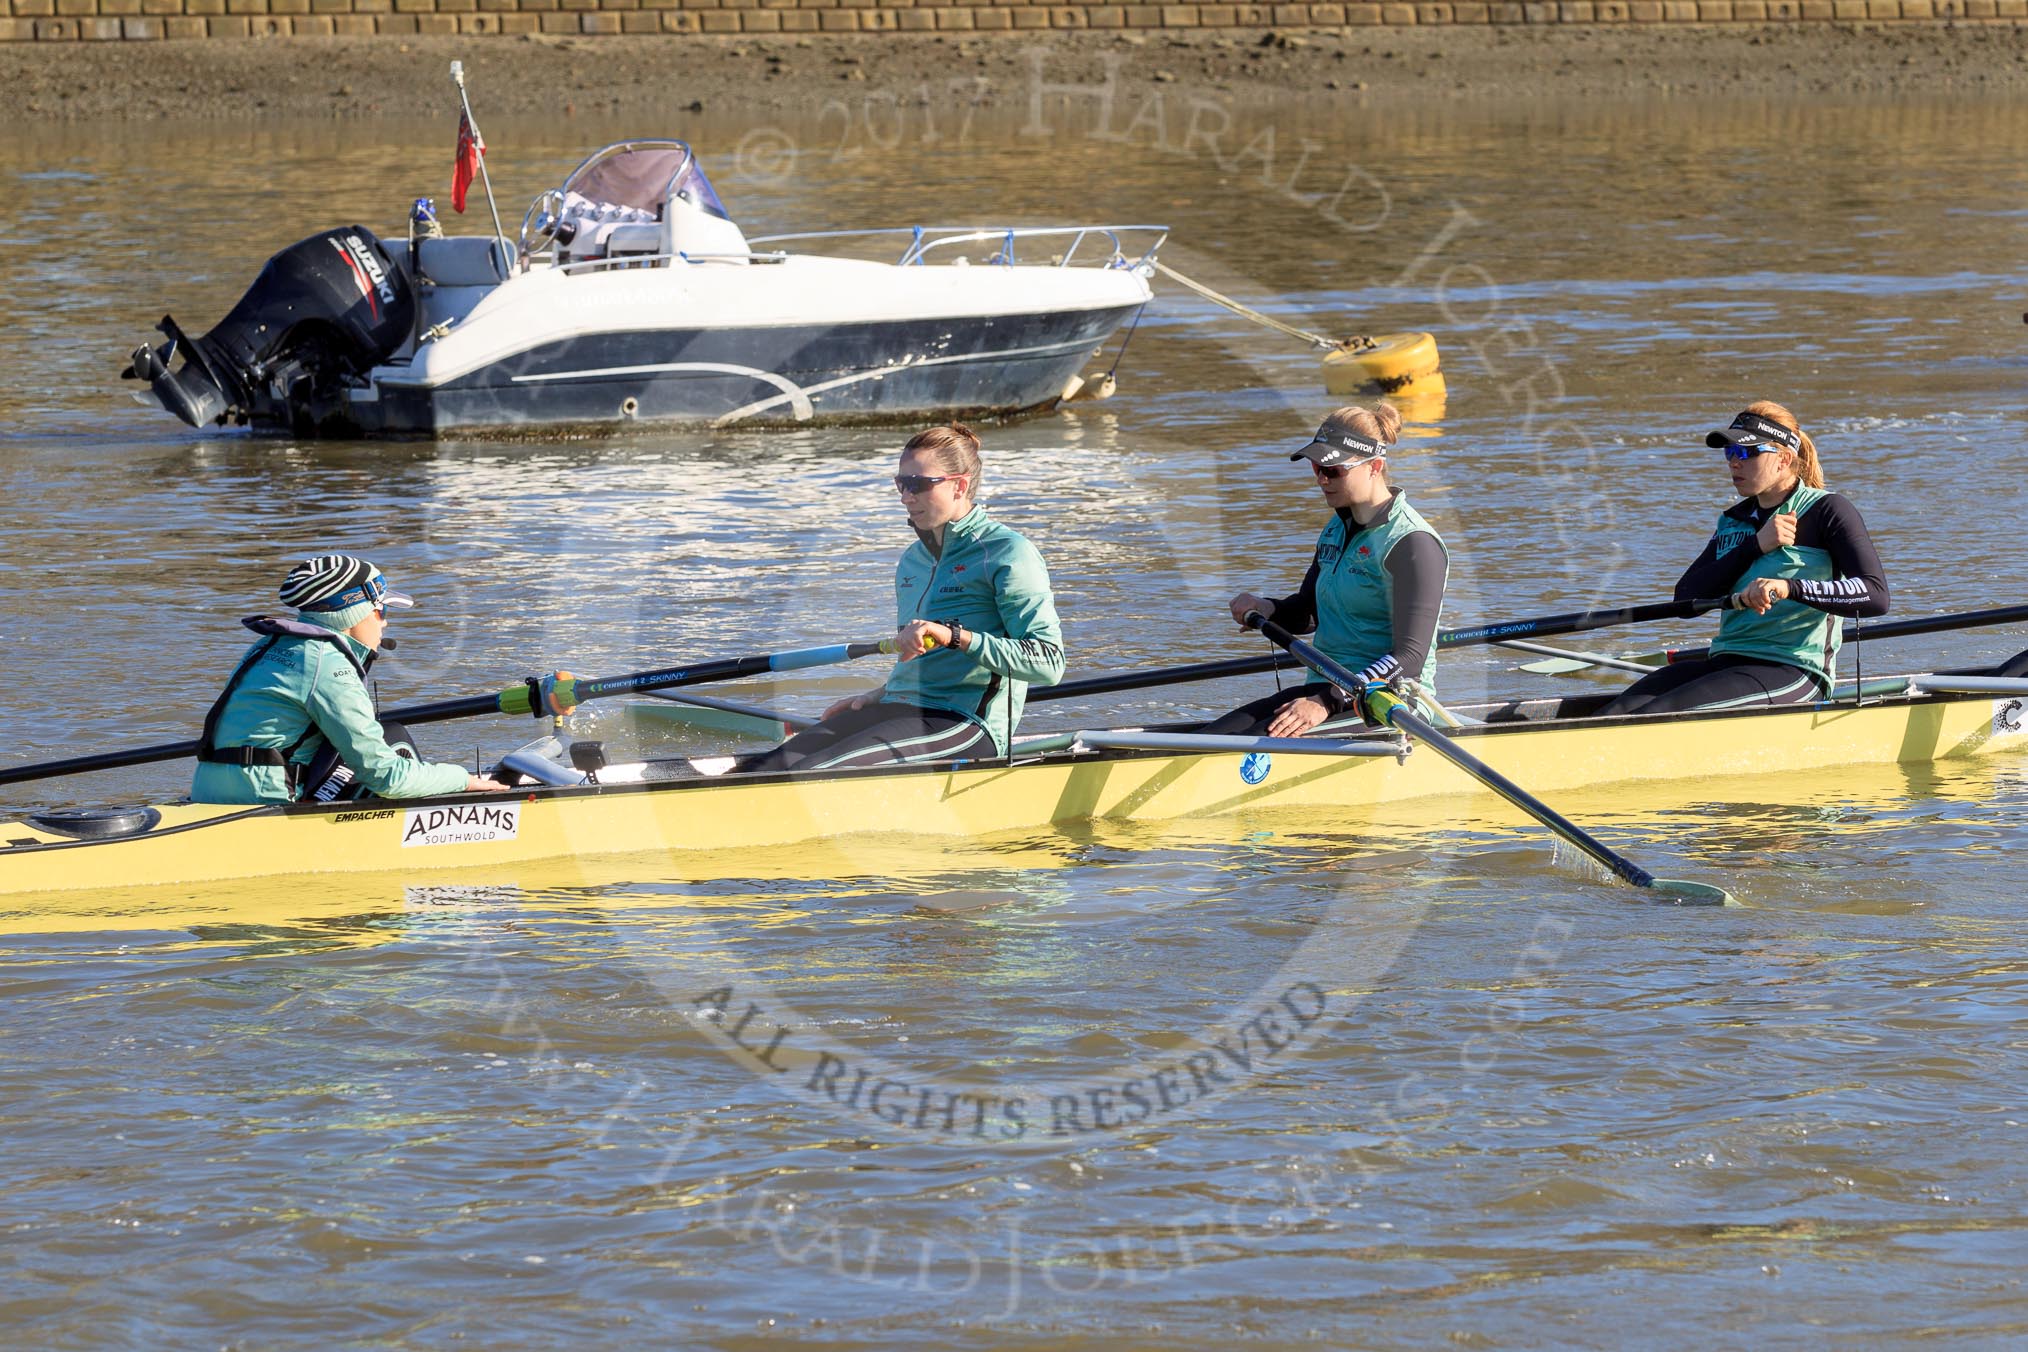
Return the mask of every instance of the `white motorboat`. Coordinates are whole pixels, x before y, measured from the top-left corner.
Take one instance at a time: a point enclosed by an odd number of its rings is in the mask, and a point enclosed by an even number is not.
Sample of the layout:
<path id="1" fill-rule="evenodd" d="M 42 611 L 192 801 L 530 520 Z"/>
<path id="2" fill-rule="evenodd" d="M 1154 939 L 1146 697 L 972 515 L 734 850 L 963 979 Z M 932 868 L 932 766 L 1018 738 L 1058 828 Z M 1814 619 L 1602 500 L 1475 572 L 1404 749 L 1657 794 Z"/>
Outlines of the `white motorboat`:
<path id="1" fill-rule="evenodd" d="M 501 236 L 441 237 L 419 212 L 406 241 L 385 241 L 359 225 L 324 231 L 272 257 L 242 300 L 208 333 L 193 339 L 169 316 L 159 326 L 169 341 L 136 350 L 126 376 L 145 381 L 162 405 L 195 427 L 232 422 L 295 435 L 423 436 L 669 422 L 911 421 L 933 416 L 1008 415 L 1052 406 L 1099 348 L 1151 297 L 1148 282 L 1164 226 L 930 227 L 746 237 L 726 212 L 687 143 L 653 139 L 602 148 L 528 209 L 516 243 Z M 896 263 L 784 249 L 833 249 L 886 243 L 903 248 Z"/>

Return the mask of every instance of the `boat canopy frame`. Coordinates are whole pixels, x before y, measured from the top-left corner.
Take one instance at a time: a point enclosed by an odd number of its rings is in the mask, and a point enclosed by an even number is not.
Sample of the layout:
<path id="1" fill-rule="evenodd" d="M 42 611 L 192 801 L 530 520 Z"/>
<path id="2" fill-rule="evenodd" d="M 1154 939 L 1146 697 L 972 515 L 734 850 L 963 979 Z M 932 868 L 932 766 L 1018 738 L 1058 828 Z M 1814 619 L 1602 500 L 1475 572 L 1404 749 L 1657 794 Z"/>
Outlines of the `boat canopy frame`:
<path id="1" fill-rule="evenodd" d="M 525 272 L 548 248 L 561 203 L 571 195 L 653 213 L 664 226 L 664 251 L 629 254 L 622 258 L 595 258 L 562 265 L 567 272 L 710 263 L 780 263 L 791 255 L 779 249 L 736 255 L 667 249 L 668 201 L 678 197 L 725 221 L 732 219 L 686 141 L 668 138 L 616 141 L 586 156 L 558 187 L 539 194 L 524 217 L 518 253 Z M 907 242 L 896 267 L 930 264 L 933 253 L 952 253 L 969 244 L 998 243 L 998 250 L 983 262 L 988 266 L 1040 266 L 1019 261 L 1017 242 L 1068 238 L 1068 244 L 1046 264 L 1054 267 L 1093 266 L 1151 276 L 1157 254 L 1168 237 L 1170 226 L 1150 223 L 1053 226 L 922 225 L 789 233 L 752 237 L 750 245 L 903 237 Z M 1104 241 L 1104 257 L 1079 262 L 1088 240 Z"/>
<path id="2" fill-rule="evenodd" d="M 572 193 L 601 202 L 655 212 L 658 219 L 665 217 L 667 202 L 687 188 L 691 190 L 683 199 L 722 219 L 731 219 L 688 143 L 674 138 L 635 140 L 612 143 L 592 153 L 567 176 L 557 192 Z M 615 162 L 638 158 L 642 163 L 629 167 Z"/>

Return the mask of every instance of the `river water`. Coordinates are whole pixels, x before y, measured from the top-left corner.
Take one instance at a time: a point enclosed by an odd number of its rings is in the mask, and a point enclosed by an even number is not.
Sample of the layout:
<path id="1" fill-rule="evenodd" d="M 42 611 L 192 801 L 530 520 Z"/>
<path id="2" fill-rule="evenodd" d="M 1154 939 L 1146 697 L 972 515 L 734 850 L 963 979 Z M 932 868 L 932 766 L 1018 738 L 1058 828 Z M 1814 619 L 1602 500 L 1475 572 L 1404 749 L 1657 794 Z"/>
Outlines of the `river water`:
<path id="1" fill-rule="evenodd" d="M 1601 790 L 1559 804 L 1657 872 L 1725 881 L 1748 905 L 1720 913 L 1640 907 L 1525 829 L 1446 819 L 1385 837 L 1325 819 L 1093 828 L 939 845 L 854 842 L 647 875 L 577 865 L 503 879 L 287 884 L 8 906 L 0 946 L 6 1342 L 48 1346 L 768 1346 L 1676 1345 L 1934 1339 L 1998 1346 L 2028 1330 L 2020 830 L 2028 783 L 2018 759 L 1830 775 L 1730 777 L 1715 745 L 1711 779 L 1651 801 Z M 627 133 L 687 133 L 748 231 L 996 219 L 1167 222 L 1173 267 L 1331 334 L 1429 328 L 1445 349 L 1448 404 L 1419 408 L 1394 474 L 1451 545 L 1450 624 L 1663 598 L 1729 498 L 1704 432 L 1759 396 L 1790 404 L 1876 532 L 1901 616 L 2018 601 L 2027 109 L 1990 104 L 1749 103 L 1214 110 L 1156 86 L 1098 100 L 843 99 L 775 125 L 604 126 L 596 116 L 487 127 L 508 222 L 587 151 Z M 484 691 L 555 665 L 603 673 L 877 633 L 905 529 L 888 486 L 894 431 L 659 432 L 552 443 L 301 444 L 187 430 L 127 398 L 115 374 L 164 309 L 206 327 L 277 247 L 350 220 L 396 234 L 409 197 L 444 193 L 451 129 L 395 123 L 37 128 L 0 145 L 0 455 L 10 763 L 188 736 L 290 559 L 329 547 L 365 553 L 420 599 L 380 680 L 395 701 Z M 1250 652 L 1222 612 L 1233 590 L 1293 587 L 1321 517 L 1309 479 L 1283 458 L 1331 404 L 1304 349 L 1162 285 L 1107 401 L 987 432 L 988 500 L 1049 559 L 1076 674 Z M 1194 1092 L 1172 1060 L 1196 1033 L 1282 1001 L 1307 1040 Z M 1246 682 L 1033 710 L 1028 726 L 1226 708 L 1261 687 Z M 174 796 L 186 766 L 6 790 L 7 806 Z M 1608 687 L 1512 671 L 1516 658 L 1474 649 L 1445 662 L 1448 697 Z M 2006 656 L 2020 635 L 1971 632 L 1868 648 L 1869 673 Z M 1088 1087 L 1163 1069 L 1183 1088 L 1130 1128 L 1095 1122 Z M 746 1010 L 832 1058 L 774 1073 L 727 1035 Z M 1084 1103 L 1066 1129 L 1005 1144 L 977 1102 Z M 521 728 L 455 723 L 423 738 L 444 758 L 505 751 Z M 748 692 L 808 711 L 871 675 L 818 675 Z M 1689 624 L 1599 641 L 1637 650 L 1708 633 Z M 891 1081 L 885 1118 L 852 1088 L 865 1069 Z M 1330 1017 L 1317 1016 L 1290 973 L 1320 974 Z"/>

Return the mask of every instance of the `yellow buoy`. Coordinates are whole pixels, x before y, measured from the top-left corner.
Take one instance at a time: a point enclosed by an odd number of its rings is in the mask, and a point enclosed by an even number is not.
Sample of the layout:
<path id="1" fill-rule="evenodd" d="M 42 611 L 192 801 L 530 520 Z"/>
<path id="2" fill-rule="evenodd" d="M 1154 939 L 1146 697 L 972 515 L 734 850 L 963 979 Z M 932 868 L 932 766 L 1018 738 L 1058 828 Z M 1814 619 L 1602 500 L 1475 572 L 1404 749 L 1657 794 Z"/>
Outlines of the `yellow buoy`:
<path id="1" fill-rule="evenodd" d="M 1393 334 L 1349 340 L 1322 358 L 1326 392 L 1335 396 L 1378 393 L 1391 396 L 1416 397 L 1440 394 L 1445 390 L 1436 340 L 1427 332 Z"/>

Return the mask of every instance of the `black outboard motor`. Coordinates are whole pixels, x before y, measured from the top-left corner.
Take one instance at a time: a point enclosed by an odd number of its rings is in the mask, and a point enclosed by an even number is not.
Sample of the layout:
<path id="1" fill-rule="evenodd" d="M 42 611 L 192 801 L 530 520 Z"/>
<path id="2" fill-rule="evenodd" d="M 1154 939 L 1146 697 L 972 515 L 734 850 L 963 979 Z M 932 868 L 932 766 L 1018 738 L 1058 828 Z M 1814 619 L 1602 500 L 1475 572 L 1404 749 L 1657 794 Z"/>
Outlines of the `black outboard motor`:
<path id="1" fill-rule="evenodd" d="M 347 385 L 400 347 L 412 331 L 417 307 L 411 282 L 371 231 L 356 225 L 315 235 L 273 256 L 237 305 L 207 334 L 191 340 L 169 315 L 157 326 L 171 340 L 162 346 L 137 348 L 124 378 L 147 380 L 162 405 L 193 426 L 253 419 L 310 434 L 343 417 L 342 392 Z M 170 370 L 179 354 L 183 359 L 180 369 Z"/>

